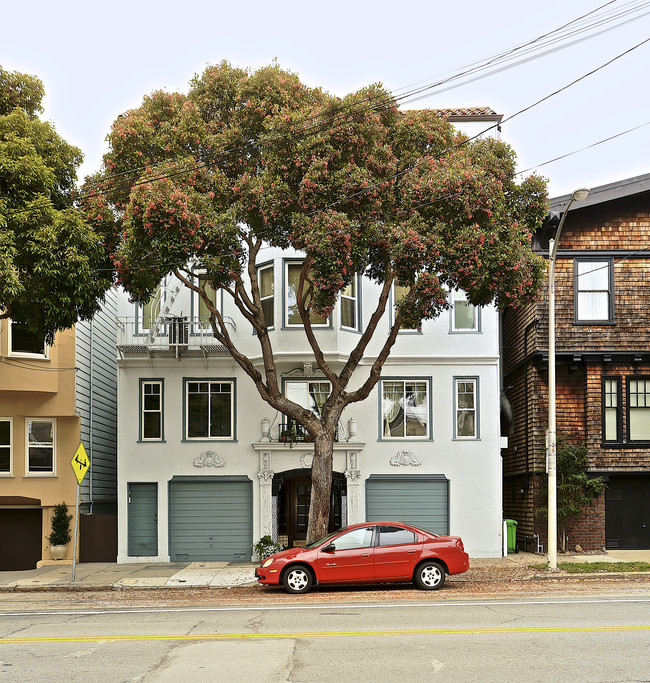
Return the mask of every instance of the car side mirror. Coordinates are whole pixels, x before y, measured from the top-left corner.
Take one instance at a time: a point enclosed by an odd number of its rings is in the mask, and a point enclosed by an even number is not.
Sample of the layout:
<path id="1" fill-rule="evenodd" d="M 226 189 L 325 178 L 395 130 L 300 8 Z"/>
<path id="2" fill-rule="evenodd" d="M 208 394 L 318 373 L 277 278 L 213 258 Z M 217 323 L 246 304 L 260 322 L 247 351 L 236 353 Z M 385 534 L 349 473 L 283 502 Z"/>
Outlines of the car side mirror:
<path id="1" fill-rule="evenodd" d="M 334 543 L 330 543 L 323 548 L 322 547 L 322 552 L 330 553 L 335 551 L 336 548 Z"/>

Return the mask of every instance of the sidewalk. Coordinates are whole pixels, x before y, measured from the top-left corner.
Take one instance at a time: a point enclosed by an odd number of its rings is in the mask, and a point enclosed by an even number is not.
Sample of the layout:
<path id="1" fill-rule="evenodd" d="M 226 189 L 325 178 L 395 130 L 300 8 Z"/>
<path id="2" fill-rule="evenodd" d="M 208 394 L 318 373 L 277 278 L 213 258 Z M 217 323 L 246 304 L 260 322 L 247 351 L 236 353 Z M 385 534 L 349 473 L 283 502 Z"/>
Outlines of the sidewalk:
<path id="1" fill-rule="evenodd" d="M 117 564 L 113 563 L 77 563 L 74 583 L 72 579 L 72 566 L 71 562 L 52 562 L 33 570 L 0 572 L 0 591 L 94 590 L 106 590 L 199 587 L 223 588 L 256 584 L 254 573 L 256 563 L 203 562 Z M 546 563 L 546 555 L 522 552 L 501 558 L 471 559 L 469 572 L 458 577 L 471 580 L 473 572 L 481 574 L 487 571 L 498 575 L 500 579 L 521 578 L 521 569 Z M 650 562 L 650 551 L 627 551 L 611 550 L 601 555 L 582 554 L 558 556 L 558 562 L 622 562 L 641 561 Z"/>

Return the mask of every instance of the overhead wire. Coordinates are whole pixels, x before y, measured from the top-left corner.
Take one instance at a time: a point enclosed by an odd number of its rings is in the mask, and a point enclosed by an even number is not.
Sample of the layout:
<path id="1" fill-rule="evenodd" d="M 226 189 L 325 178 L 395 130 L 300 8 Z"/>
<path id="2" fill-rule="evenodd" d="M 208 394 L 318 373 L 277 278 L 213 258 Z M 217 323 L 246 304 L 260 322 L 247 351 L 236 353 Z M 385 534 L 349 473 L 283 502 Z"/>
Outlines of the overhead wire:
<path id="1" fill-rule="evenodd" d="M 416 89 L 407 89 L 404 94 L 396 96 L 392 93 L 382 100 L 371 100 L 366 104 L 358 105 L 354 104 L 342 107 L 337 117 L 352 116 L 372 112 L 403 100 L 407 103 L 416 100 L 410 98 L 422 99 L 423 92 L 435 89 L 439 92 L 444 92 L 441 86 L 489 68 L 492 65 L 512 58 L 517 53 L 533 50 L 535 45 L 551 37 L 551 42 L 557 42 L 566 36 L 561 33 L 569 27 L 576 26 L 569 35 L 573 35 L 591 30 L 595 26 L 614 21 L 650 6 L 650 1 L 624 3 L 621 9 L 607 11 L 587 24 L 587 18 L 616 3 L 617 0 L 610 1 L 555 29 L 515 47 L 509 49 L 487 59 L 469 65 L 466 69 L 446 78 Z M 204 169 L 216 164 L 221 157 L 234 154 L 242 155 L 247 152 L 236 147 L 232 147 L 212 154 L 210 160 L 197 161 L 192 157 L 192 166 L 172 172 L 161 173 L 134 183 L 127 182 L 129 187 L 140 184 L 170 178 Z M 297 131 L 267 137 L 262 139 L 263 144 L 270 144 L 318 132 L 319 127 L 337 125 L 337 119 L 324 121 L 319 113 L 303 119 L 304 126 Z M 101 179 L 105 182 L 149 170 L 148 165 L 106 176 Z M 650 10 L 640 16 L 629 18 L 625 21 L 582 39 L 586 40 L 630 22 L 635 21 L 650 13 Z M 551 53 L 547 51 L 499 69 L 511 68 Z M 168 158 L 159 163 L 166 166 L 180 160 L 187 160 L 190 154 Z M 50 204 L 43 204 L 15 210 L 9 213 L 18 213 L 35 210 Z M 557 47 L 555 51 L 574 45 L 576 41 Z M 82 200 L 99 192 L 95 191 L 78 198 Z M 491 71 L 480 76 L 484 78 L 496 72 Z M 119 187 L 109 190 L 119 192 Z M 463 82 L 452 87 L 459 87 Z M 586 23 L 580 27 L 581 21 Z"/>

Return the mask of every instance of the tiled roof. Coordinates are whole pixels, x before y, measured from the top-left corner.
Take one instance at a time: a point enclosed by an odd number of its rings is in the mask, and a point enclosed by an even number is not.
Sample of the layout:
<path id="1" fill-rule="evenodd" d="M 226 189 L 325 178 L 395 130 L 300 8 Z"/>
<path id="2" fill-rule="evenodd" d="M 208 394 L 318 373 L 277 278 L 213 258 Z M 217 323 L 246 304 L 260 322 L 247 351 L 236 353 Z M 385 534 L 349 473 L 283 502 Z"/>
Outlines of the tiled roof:
<path id="1" fill-rule="evenodd" d="M 470 116 L 497 116 L 497 113 L 489 107 L 474 107 L 446 108 L 442 109 L 438 108 L 432 110 L 440 116 L 452 117 L 459 116 L 467 117 Z"/>

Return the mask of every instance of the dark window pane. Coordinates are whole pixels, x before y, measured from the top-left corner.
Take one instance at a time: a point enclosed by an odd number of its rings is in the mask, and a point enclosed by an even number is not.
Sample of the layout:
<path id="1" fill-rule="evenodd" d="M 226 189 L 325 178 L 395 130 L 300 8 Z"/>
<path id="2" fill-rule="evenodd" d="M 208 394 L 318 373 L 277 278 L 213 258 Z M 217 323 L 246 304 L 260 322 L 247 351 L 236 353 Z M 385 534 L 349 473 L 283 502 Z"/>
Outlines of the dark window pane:
<path id="1" fill-rule="evenodd" d="M 230 436 L 231 417 L 230 412 L 231 403 L 230 398 L 230 393 L 213 393 L 210 397 L 210 436 L 215 437 L 225 437 Z"/>
<path id="2" fill-rule="evenodd" d="M 7 447 L 0 447 L 0 472 L 10 472 L 10 449 Z"/>
<path id="3" fill-rule="evenodd" d="M 53 472 L 53 447 L 39 447 L 33 446 L 29 448 L 29 472 Z"/>
<path id="4" fill-rule="evenodd" d="M 12 323 L 11 328 L 11 340 L 12 352 L 17 353 L 31 353 L 45 355 L 44 335 L 41 333 L 35 333 L 27 331 L 24 326 L 18 323 Z"/>
<path id="5" fill-rule="evenodd" d="M 150 413 L 144 413 L 143 438 L 148 439 L 157 439 L 161 438 L 161 426 L 160 413 L 154 412 Z"/>
<path id="6" fill-rule="evenodd" d="M 10 446 L 10 422 L 7 420 L 3 421 L 0 421 L 0 446 Z"/>
<path id="7" fill-rule="evenodd" d="M 208 437 L 208 398 L 207 394 L 188 394 L 188 422 L 187 433 L 188 437 L 193 438 Z"/>

